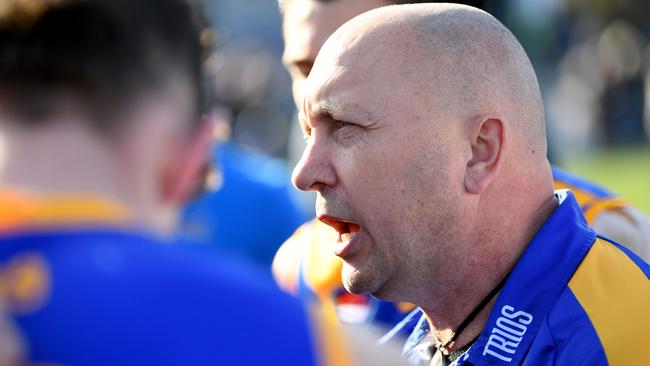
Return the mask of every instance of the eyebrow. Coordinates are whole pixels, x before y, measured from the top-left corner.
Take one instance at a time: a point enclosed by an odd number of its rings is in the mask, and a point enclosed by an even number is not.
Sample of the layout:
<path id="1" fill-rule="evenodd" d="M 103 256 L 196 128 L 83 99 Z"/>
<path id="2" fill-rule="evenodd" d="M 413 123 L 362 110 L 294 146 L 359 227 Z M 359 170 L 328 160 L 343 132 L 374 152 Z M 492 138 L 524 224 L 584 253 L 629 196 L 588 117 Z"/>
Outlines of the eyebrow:
<path id="1" fill-rule="evenodd" d="M 350 110 L 350 108 L 345 108 L 343 104 L 329 101 L 321 101 L 312 106 L 312 110 L 309 114 L 309 117 L 317 120 L 332 121 L 344 121 L 360 123 L 369 123 L 374 121 L 375 115 L 374 113 L 365 109 L 358 105 L 355 106 L 354 110 Z"/>
<path id="2" fill-rule="evenodd" d="M 300 125 L 303 129 L 310 127 L 309 120 L 326 121 L 335 121 L 337 120 L 330 112 L 320 109 L 315 112 L 309 113 L 309 116 L 302 112 L 298 112 L 298 121 Z"/>
<path id="3" fill-rule="evenodd" d="M 315 104 L 315 109 L 312 113 L 312 117 L 319 119 L 335 119 L 334 116 L 342 113 L 342 109 L 340 105 L 341 104 L 337 104 L 325 101 L 326 102 L 320 102 Z"/>

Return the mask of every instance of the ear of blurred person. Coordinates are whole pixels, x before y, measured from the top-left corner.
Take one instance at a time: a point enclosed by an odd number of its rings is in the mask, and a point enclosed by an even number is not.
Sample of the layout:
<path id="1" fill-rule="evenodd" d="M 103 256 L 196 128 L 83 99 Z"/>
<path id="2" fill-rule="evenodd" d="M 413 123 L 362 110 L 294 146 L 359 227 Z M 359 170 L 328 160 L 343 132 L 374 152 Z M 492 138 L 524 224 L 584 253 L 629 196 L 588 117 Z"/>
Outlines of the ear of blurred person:
<path id="1" fill-rule="evenodd" d="M 300 194 L 290 185 L 289 170 L 286 162 L 275 156 L 282 154 L 288 123 L 285 112 L 276 105 L 289 91 L 283 89 L 286 77 L 276 78 L 282 67 L 279 62 L 271 53 L 272 43 L 253 42 L 229 33 L 227 26 L 223 24 L 215 24 L 217 34 L 223 32 L 227 39 L 211 54 L 206 62 L 206 84 L 210 86 L 211 110 L 208 116 L 216 122 L 215 133 L 217 143 L 211 153 L 205 188 L 201 195 L 184 207 L 179 225 L 180 236 L 183 240 L 201 244 L 210 249 L 245 260 L 269 273 L 271 262 L 279 246 L 303 223 L 314 213 L 309 204 L 302 204 Z M 265 12 L 255 7 L 243 12 Z M 272 8 L 275 4 L 266 4 Z"/>

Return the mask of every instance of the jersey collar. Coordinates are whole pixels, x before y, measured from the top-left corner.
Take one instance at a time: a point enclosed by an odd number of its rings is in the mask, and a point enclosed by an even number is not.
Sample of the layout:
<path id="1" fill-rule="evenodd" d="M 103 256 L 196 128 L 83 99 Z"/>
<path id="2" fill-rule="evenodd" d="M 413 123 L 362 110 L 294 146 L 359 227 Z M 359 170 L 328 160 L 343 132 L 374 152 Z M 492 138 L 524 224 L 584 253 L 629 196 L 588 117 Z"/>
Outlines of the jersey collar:
<path id="1" fill-rule="evenodd" d="M 129 220 L 128 210 L 122 205 L 112 200 L 91 194 L 77 194 L 39 195 L 26 192 L 4 189 L 0 189 L 0 231 L 4 231 L 24 227 L 31 227 L 108 224 L 113 225 L 123 225 Z"/>

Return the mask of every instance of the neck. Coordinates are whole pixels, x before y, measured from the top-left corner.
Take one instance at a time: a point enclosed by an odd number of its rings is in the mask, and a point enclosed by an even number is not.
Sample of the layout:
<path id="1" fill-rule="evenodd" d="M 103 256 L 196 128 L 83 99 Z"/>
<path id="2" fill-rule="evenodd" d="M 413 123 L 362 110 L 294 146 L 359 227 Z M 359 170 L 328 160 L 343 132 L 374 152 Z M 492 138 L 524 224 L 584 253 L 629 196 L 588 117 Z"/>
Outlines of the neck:
<path id="1" fill-rule="evenodd" d="M 98 196 L 128 208 L 132 220 L 139 224 L 157 229 L 167 228 L 174 218 L 171 214 L 172 210 L 166 210 L 154 204 L 156 200 L 155 193 L 148 176 L 150 172 L 136 168 L 140 163 L 131 161 L 125 164 L 119 162 L 125 160 L 112 141 L 101 138 L 92 131 L 81 127 L 82 123 L 69 119 L 63 121 L 49 121 L 45 126 L 29 128 L 16 127 L 13 123 L 2 123 L 0 129 L 0 185 L 8 189 L 39 195 L 54 196 L 77 194 Z"/>
<path id="2" fill-rule="evenodd" d="M 107 142 L 97 137 L 91 132 L 78 127 L 73 123 L 60 123 L 41 127 L 27 129 L 12 127 L 3 127 L 0 131 L 0 147 L 2 151 L 0 158 L 0 181 L 3 186 L 49 195 L 72 193 L 96 193 L 114 200 L 123 201 L 123 193 L 116 181 L 116 170 Z"/>
<path id="3" fill-rule="evenodd" d="M 428 305 L 421 306 L 429 322 L 432 332 L 443 343 L 453 339 L 445 351 L 450 351 L 464 347 L 478 336 L 484 327 L 498 296 L 498 292 L 490 297 L 491 291 L 498 288 L 500 284 L 509 274 L 523 252 L 538 230 L 557 207 L 557 202 L 554 196 L 550 195 L 528 215 L 529 219 L 527 223 L 520 226 L 512 226 L 507 222 L 503 222 L 498 226 L 507 228 L 521 227 L 526 229 L 516 232 L 512 230 L 504 232 L 497 237 L 490 237 L 488 241 L 496 246 L 485 246 L 486 235 L 481 235 L 480 241 L 476 241 L 476 247 L 483 247 L 489 255 L 475 256 L 467 260 L 468 270 L 459 280 L 443 299 L 437 299 Z M 457 331 L 459 326 L 466 321 L 466 326 L 461 333 Z M 483 305 L 479 305 L 483 300 L 488 301 Z"/>

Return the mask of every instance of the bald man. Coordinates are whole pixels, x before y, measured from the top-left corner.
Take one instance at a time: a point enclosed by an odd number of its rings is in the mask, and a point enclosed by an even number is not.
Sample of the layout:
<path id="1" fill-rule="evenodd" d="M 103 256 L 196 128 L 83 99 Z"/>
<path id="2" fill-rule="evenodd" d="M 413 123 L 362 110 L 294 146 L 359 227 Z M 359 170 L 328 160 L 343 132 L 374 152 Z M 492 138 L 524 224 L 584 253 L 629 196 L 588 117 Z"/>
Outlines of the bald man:
<path id="1" fill-rule="evenodd" d="M 358 321 L 377 321 L 381 323 L 393 323 L 401 320 L 406 311 L 412 309 L 407 305 L 401 304 L 398 308 L 385 303 L 379 303 L 369 297 L 365 300 L 352 297 L 340 290 L 342 286 L 340 280 L 341 262 L 331 249 L 331 243 L 336 241 L 336 231 L 315 220 L 304 225 L 284 244 L 275 257 L 273 271 L 277 282 L 287 291 L 310 296 L 314 293 L 324 301 L 334 301 L 340 309 L 352 301 L 356 310 L 363 303 L 369 307 L 366 317 L 352 319 Z M 311 70 L 316 55 L 327 38 L 344 22 L 366 11 L 383 6 L 402 3 L 398 0 L 280 0 L 279 4 L 283 15 L 283 30 L 285 41 L 284 62 L 292 77 L 294 97 L 299 108 L 304 83 Z M 646 260 L 650 259 L 650 219 L 621 198 L 596 184 L 562 171 L 554 167 L 553 174 L 556 189 L 571 189 L 584 212 L 588 223 L 599 233 L 622 243 Z M 461 1 L 466 4 L 481 8 L 486 6 L 486 1 Z M 375 306 L 379 311 L 372 311 Z"/>
<path id="2" fill-rule="evenodd" d="M 569 190 L 554 191 L 551 168 L 547 160 L 543 106 L 535 74 L 522 47 L 505 27 L 485 12 L 465 6 L 445 4 L 418 4 L 387 7 L 367 12 L 342 26 L 324 45 L 306 82 L 300 114 L 308 145 L 292 177 L 297 188 L 317 192 L 317 218 L 338 231 L 334 252 L 343 260 L 342 280 L 347 290 L 356 294 L 368 293 L 383 300 L 412 302 L 425 313 L 408 344 L 409 354 L 423 364 L 492 365 L 533 364 L 648 364 L 650 355 L 646 342 L 650 334 L 650 318 L 646 315 L 650 302 L 650 266 L 624 247 L 598 236 L 587 224 L 574 195 Z"/>

